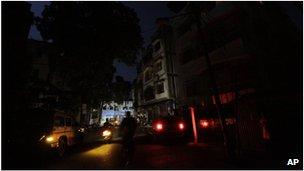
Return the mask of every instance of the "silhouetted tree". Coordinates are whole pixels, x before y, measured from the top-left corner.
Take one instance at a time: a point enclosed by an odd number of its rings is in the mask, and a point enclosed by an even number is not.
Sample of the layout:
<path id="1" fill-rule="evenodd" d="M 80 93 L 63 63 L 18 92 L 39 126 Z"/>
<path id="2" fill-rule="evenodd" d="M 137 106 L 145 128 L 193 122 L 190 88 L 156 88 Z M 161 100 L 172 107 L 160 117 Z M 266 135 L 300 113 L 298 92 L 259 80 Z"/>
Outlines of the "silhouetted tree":
<path id="1" fill-rule="evenodd" d="M 3 149 L 2 153 L 4 156 L 8 156 L 12 155 L 14 149 L 16 149 L 16 145 L 11 141 L 17 139 L 20 132 L 20 128 L 21 124 L 28 115 L 28 113 L 24 113 L 25 109 L 29 103 L 27 87 L 28 77 L 30 73 L 30 63 L 29 56 L 26 55 L 26 44 L 29 31 L 33 19 L 33 15 L 30 9 L 30 4 L 26 2 L 1 2 L 2 26 L 1 34 L 2 38 L 2 59 L 1 57 L 2 65 L 2 112 L 2 134 L 3 142 L 2 140 Z M 13 158 L 8 157 L 4 157 L 2 167 L 8 169 L 12 169 Z"/>
<path id="2" fill-rule="evenodd" d="M 130 94 L 132 86 L 130 82 L 124 80 L 123 77 L 119 76 L 116 76 L 116 80 L 113 84 L 113 100 L 119 103 L 125 101 L 125 100 L 129 100 L 131 94 Z"/>
<path id="3" fill-rule="evenodd" d="M 58 74 L 70 89 L 78 93 L 82 102 L 91 103 L 97 103 L 102 100 L 106 100 L 111 97 L 110 90 L 112 80 L 115 69 L 113 66 L 113 60 L 117 59 L 127 64 L 133 64 L 136 58 L 137 51 L 141 46 L 143 42 L 142 38 L 140 34 L 139 20 L 133 9 L 125 6 L 121 3 L 115 2 L 53 2 L 45 7 L 41 18 L 36 19 L 37 28 L 41 33 L 44 40 L 51 42 L 59 49 L 59 53 L 56 59 L 56 69 Z"/>
<path id="4" fill-rule="evenodd" d="M 27 84 L 30 73 L 30 68 L 31 62 L 30 58 L 26 54 L 26 46 L 29 30 L 33 20 L 33 15 L 30 9 L 30 4 L 25 2 L 2 2 L 2 25 L 3 23 L 2 32 L 2 68 L 3 73 L 2 77 L 3 81 L 4 109 L 10 110 L 11 113 L 13 109 L 14 110 L 27 106 L 26 84 Z"/>

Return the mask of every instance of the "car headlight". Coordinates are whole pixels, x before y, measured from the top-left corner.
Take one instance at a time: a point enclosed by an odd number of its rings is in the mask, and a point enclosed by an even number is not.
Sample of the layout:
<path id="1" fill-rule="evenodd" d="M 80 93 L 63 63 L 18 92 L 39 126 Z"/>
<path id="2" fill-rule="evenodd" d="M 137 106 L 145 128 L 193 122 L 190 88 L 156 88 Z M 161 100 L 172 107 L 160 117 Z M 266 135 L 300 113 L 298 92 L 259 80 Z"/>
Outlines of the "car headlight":
<path id="1" fill-rule="evenodd" d="M 50 136 L 46 138 L 46 141 L 49 142 L 49 143 L 54 141 L 54 137 Z"/>
<path id="2" fill-rule="evenodd" d="M 103 131 L 102 135 L 105 136 L 110 136 L 111 135 L 111 131 L 107 130 Z"/>
<path id="3" fill-rule="evenodd" d="M 84 128 L 79 128 L 78 131 L 83 133 L 85 130 Z"/>

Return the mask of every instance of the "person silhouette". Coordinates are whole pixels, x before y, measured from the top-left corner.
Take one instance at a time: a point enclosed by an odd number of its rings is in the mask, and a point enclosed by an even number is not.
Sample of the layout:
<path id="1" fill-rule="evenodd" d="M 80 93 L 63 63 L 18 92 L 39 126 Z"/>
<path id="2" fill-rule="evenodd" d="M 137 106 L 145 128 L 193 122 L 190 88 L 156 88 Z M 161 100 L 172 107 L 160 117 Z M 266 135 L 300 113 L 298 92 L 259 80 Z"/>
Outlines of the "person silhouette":
<path id="1" fill-rule="evenodd" d="M 133 156 L 134 152 L 134 137 L 137 126 L 137 123 L 135 118 L 131 116 L 131 115 L 130 111 L 126 111 L 126 116 L 121 123 L 120 128 L 119 128 L 122 135 L 122 145 L 123 153 L 126 163 L 126 165 L 129 165 L 132 161 Z"/>
<path id="2" fill-rule="evenodd" d="M 106 117 L 106 121 L 103 125 L 103 127 L 111 127 L 112 125 L 109 121 L 108 117 L 107 119 Z"/>

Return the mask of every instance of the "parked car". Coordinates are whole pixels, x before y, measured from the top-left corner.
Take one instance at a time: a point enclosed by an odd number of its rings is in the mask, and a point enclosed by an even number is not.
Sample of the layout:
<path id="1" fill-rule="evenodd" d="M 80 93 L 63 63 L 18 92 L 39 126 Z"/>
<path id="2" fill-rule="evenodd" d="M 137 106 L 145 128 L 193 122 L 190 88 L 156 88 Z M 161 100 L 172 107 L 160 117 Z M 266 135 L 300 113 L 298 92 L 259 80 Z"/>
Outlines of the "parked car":
<path id="1" fill-rule="evenodd" d="M 189 129 L 188 126 L 184 120 L 180 117 L 176 116 L 164 116 L 166 117 L 162 117 L 155 119 L 152 123 L 152 134 L 155 140 L 156 139 L 157 140 L 169 138 L 178 138 L 185 139 L 186 137 L 187 130 Z"/>
<path id="2" fill-rule="evenodd" d="M 70 146 L 74 145 L 77 143 L 81 143 L 83 140 L 86 129 L 82 127 L 76 123 L 72 116 L 66 114 L 62 112 L 56 111 L 53 115 L 53 117 L 50 131 L 45 133 L 40 139 L 40 143 L 54 149 L 54 150 L 58 151 L 59 156 L 63 156 L 66 151 L 67 147 Z"/>
<path id="3" fill-rule="evenodd" d="M 24 112 L 22 118 L 20 117 L 18 122 L 18 126 L 14 128 L 11 128 L 10 134 L 8 141 L 9 146 L 13 149 L 15 148 L 26 153 L 34 153 L 38 152 L 39 154 L 49 152 L 56 152 L 57 155 L 62 156 L 64 155 L 68 147 L 81 142 L 83 135 L 84 137 L 85 130 L 78 125 L 76 123 L 72 116 L 60 111 L 49 111 L 42 109 L 31 109 Z"/>

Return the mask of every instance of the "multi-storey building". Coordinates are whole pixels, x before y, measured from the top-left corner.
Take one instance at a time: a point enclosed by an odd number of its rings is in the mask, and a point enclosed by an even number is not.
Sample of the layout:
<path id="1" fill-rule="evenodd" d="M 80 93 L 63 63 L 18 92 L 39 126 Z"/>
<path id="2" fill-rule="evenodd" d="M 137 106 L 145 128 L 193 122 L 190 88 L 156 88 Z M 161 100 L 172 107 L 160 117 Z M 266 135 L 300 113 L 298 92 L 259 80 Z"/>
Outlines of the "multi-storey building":
<path id="1" fill-rule="evenodd" d="M 175 34 L 173 44 L 176 54 L 174 61 L 176 73 L 177 94 L 176 98 L 179 110 L 190 105 L 196 107 L 198 117 L 216 116 L 216 109 L 214 88 L 218 89 L 221 104 L 226 118 L 231 117 L 237 118 L 237 129 L 232 135 L 239 137 L 241 149 L 256 149 L 261 146 L 263 137 L 262 133 L 265 126 L 261 125 L 261 118 L 266 117 L 269 122 L 269 131 L 273 137 L 272 142 L 276 145 L 280 144 L 278 140 L 288 143 L 279 136 L 280 130 L 295 130 L 298 125 L 294 125 L 299 114 L 294 111 L 298 102 L 296 92 L 298 85 L 295 78 L 300 66 L 295 62 L 300 59 L 298 45 L 301 44 L 296 37 L 301 35 L 298 28 L 293 23 L 280 3 L 264 3 L 256 2 L 252 3 L 220 2 L 195 3 L 190 2 L 177 13 L 178 17 L 174 17 L 171 22 Z M 275 126 L 284 120 L 284 111 L 289 113 L 291 120 L 283 127 Z M 210 74 L 206 59 L 207 54 L 214 72 L 214 76 Z M 290 138 L 296 142 L 297 135 L 293 134 Z M 210 7 L 208 12 L 203 10 L 206 6 Z M 212 79 L 216 80 L 216 85 L 212 84 Z M 294 150 L 299 147 L 298 143 Z M 290 2 L 290 6 L 295 5 Z"/>
<path id="2" fill-rule="evenodd" d="M 172 32 L 171 28 L 166 21 L 162 19 L 158 19 L 157 22 L 158 26 L 158 30 L 152 37 L 151 44 L 147 48 L 143 54 L 141 66 L 140 65 L 136 87 L 137 97 L 137 114 L 146 114 L 148 117 L 149 122 L 158 116 L 172 114 L 174 111 L 175 92 L 171 90 L 173 85 L 172 79 L 173 75 L 171 70 L 172 64 L 170 59 L 171 55 L 169 52 L 171 44 L 169 44 L 170 36 Z"/>
<path id="3" fill-rule="evenodd" d="M 230 4 L 226 4 L 217 3 L 217 7 L 209 13 L 209 17 L 213 19 L 208 25 L 198 28 L 198 22 L 203 22 L 196 20 L 195 16 L 191 15 L 186 15 L 172 20 L 172 25 L 176 34 L 174 44 L 176 55 L 174 59 L 177 76 L 176 80 L 177 84 L 177 100 L 179 105 L 196 105 L 204 107 L 214 104 L 214 96 L 210 95 L 210 90 L 212 87 L 209 76 L 205 56 L 208 54 L 215 72 L 215 77 L 220 93 L 221 102 L 224 104 L 231 102 L 234 97 L 234 92 L 237 85 L 238 89 L 242 83 L 242 89 L 246 89 L 247 92 L 252 91 L 250 86 L 248 87 L 253 80 L 249 70 L 253 68 L 250 65 L 251 56 L 245 50 L 244 44 L 237 26 L 235 15 L 235 8 Z M 185 13 L 190 11 L 192 6 L 188 5 L 179 13 Z"/>
<path id="4" fill-rule="evenodd" d="M 224 118 L 232 118 L 232 123 L 229 127 L 230 141 L 238 141 L 238 148 L 253 150 L 263 148 L 263 140 L 268 140 L 263 132 L 268 131 L 274 149 L 279 149 L 283 142 L 292 146 L 295 153 L 302 143 L 295 143 L 300 134 L 294 132 L 300 125 L 298 121 L 301 115 L 299 107 L 299 95 L 300 83 L 296 80 L 301 80 L 299 72 L 301 55 L 301 30 L 286 8 L 299 5 L 295 3 L 284 4 L 273 2 L 253 2 L 249 3 L 229 2 L 189 2 L 177 11 L 176 16 L 170 18 L 170 25 L 162 21 L 156 35 L 153 39 L 142 60 L 142 64 L 137 83 L 138 100 L 137 111 L 147 114 L 150 120 L 157 116 L 170 113 L 170 109 L 177 109 L 179 113 L 186 117 L 190 116 L 187 110 L 189 106 L 194 106 L 197 118 L 212 117 L 217 119 L 219 108 Z M 279 134 L 288 130 L 294 133 L 285 138 Z M 215 101 L 218 95 L 220 105 Z M 283 156 L 287 150 L 277 156 Z M 289 120 L 286 120 L 286 113 L 288 113 Z M 285 125 L 280 126 L 283 121 Z M 160 66 L 158 62 L 163 62 Z"/>

